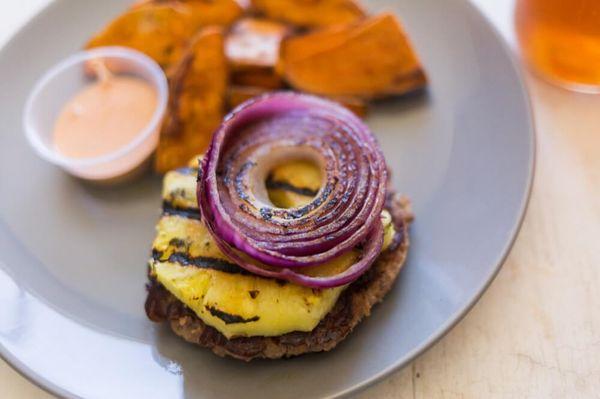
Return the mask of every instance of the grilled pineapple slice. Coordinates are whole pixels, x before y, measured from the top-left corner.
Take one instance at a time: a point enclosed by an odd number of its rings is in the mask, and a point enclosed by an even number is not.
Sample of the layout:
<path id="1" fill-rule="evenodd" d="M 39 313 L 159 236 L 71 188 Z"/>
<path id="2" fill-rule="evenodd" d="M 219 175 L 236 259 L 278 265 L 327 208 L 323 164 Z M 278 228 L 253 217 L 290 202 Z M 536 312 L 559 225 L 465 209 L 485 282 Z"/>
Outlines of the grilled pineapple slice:
<path id="1" fill-rule="evenodd" d="M 157 235 L 153 243 L 153 256 L 150 262 L 151 274 L 168 290 L 191 309 L 207 324 L 215 328 L 228 338 L 240 336 L 276 336 L 295 331 L 311 331 L 332 308 L 345 286 L 319 290 L 253 275 L 228 260 L 218 247 L 199 218 L 196 197 L 196 170 L 193 162 L 190 167 L 170 172 L 165 176 L 163 186 L 164 213 L 157 226 Z M 308 202 L 320 187 L 322 178 L 316 167 L 306 162 L 294 162 L 275 169 L 267 182 L 271 199 L 278 206 L 297 206 Z M 356 251 L 351 251 L 322 266 L 333 269 L 343 269 L 354 262 L 360 254 Z M 394 230 L 389 213 L 384 210 L 381 220 L 385 227 L 384 250 L 392 242 Z"/>

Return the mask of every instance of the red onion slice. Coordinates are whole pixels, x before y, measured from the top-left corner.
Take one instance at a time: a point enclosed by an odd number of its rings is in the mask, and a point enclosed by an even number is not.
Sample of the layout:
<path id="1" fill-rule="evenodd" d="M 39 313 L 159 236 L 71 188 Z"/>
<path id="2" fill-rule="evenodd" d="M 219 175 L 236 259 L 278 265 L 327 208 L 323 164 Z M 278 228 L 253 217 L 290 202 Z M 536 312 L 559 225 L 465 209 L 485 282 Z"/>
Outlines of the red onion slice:
<path id="1" fill-rule="evenodd" d="M 309 95 L 285 92 L 265 95 L 242 104 L 226 117 L 222 125 L 215 133 L 203 162 L 198 182 L 198 201 L 204 222 L 223 251 L 241 266 L 256 274 L 289 280 L 305 285 L 320 287 L 343 285 L 355 279 L 371 265 L 382 248 L 383 232 L 379 217 L 384 204 L 387 176 L 383 155 L 373 135 L 360 119 L 340 105 Z M 322 188 L 311 202 L 301 207 L 286 209 L 276 207 L 269 201 L 265 185 L 266 176 L 276 165 L 295 159 L 309 160 L 321 166 L 324 178 Z M 321 265 L 359 246 L 363 246 L 361 259 L 337 276 L 311 277 L 300 272 L 298 268 Z"/>

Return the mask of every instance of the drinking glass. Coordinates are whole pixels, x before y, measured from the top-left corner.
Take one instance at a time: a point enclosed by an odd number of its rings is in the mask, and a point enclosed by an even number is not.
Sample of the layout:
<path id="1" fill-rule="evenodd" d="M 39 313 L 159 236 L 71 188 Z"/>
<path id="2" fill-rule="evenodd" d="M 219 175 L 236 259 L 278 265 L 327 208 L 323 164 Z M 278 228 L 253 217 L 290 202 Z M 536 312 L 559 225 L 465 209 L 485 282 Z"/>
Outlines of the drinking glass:
<path id="1" fill-rule="evenodd" d="M 600 92 L 600 0 L 517 0 L 515 20 L 522 56 L 532 69 L 543 77 L 555 83 L 573 90 L 596 93 Z"/>

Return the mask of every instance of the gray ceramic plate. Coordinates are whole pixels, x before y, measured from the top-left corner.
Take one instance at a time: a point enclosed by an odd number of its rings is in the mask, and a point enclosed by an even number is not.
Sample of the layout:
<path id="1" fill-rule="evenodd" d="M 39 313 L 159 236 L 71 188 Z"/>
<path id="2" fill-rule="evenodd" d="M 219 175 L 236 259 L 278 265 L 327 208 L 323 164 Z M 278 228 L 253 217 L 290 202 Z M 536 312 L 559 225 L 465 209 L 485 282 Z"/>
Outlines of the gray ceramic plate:
<path id="1" fill-rule="evenodd" d="M 20 122 L 24 99 L 38 76 L 48 67 L 80 47 L 87 37 L 128 4 L 122 0 L 86 1 L 58 0 L 33 19 L 0 53 L 0 255 L 0 354 L 23 374 L 50 391 L 66 397 L 107 398 L 232 398 L 306 398 L 341 395 L 368 385 L 404 365 L 446 332 L 472 305 L 495 275 L 518 231 L 527 202 L 534 166 L 534 135 L 526 96 L 519 74 L 497 34 L 470 4 L 464 0 L 370 1 L 372 9 L 384 7 L 400 14 L 429 73 L 431 83 L 429 93 L 378 105 L 368 121 L 380 139 L 393 173 L 395 186 L 413 198 L 416 220 L 412 228 L 413 244 L 408 262 L 389 296 L 346 342 L 330 353 L 306 356 L 286 361 L 259 361 L 248 364 L 219 358 L 206 351 L 187 344 L 146 320 L 143 309 L 146 260 L 160 206 L 160 179 L 151 177 L 119 190 L 89 189 L 37 158 L 27 146 Z"/>

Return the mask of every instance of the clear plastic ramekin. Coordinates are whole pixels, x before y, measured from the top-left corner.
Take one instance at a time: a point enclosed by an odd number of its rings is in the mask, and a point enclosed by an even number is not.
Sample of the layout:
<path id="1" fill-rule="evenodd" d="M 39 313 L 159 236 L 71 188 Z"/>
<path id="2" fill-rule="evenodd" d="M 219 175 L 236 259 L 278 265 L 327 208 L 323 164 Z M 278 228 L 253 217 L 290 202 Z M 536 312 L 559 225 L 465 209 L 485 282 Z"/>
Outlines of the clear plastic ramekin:
<path id="1" fill-rule="evenodd" d="M 23 117 L 23 124 L 27 140 L 38 155 L 49 162 L 58 166 L 76 177 L 96 182 L 106 182 L 121 181 L 140 172 L 148 162 L 158 142 L 160 128 L 168 101 L 168 84 L 164 73 L 157 63 L 142 53 L 125 47 L 102 47 L 76 53 L 70 56 L 47 71 L 35 85 L 26 102 Z M 59 153 L 54 147 L 52 139 L 55 122 L 65 104 L 76 94 L 95 80 L 94 74 L 90 72 L 91 61 L 102 60 L 110 71 L 117 75 L 124 74 L 145 80 L 153 87 L 157 95 L 157 106 L 148 124 L 126 145 L 111 153 L 91 158 L 72 158 Z"/>

